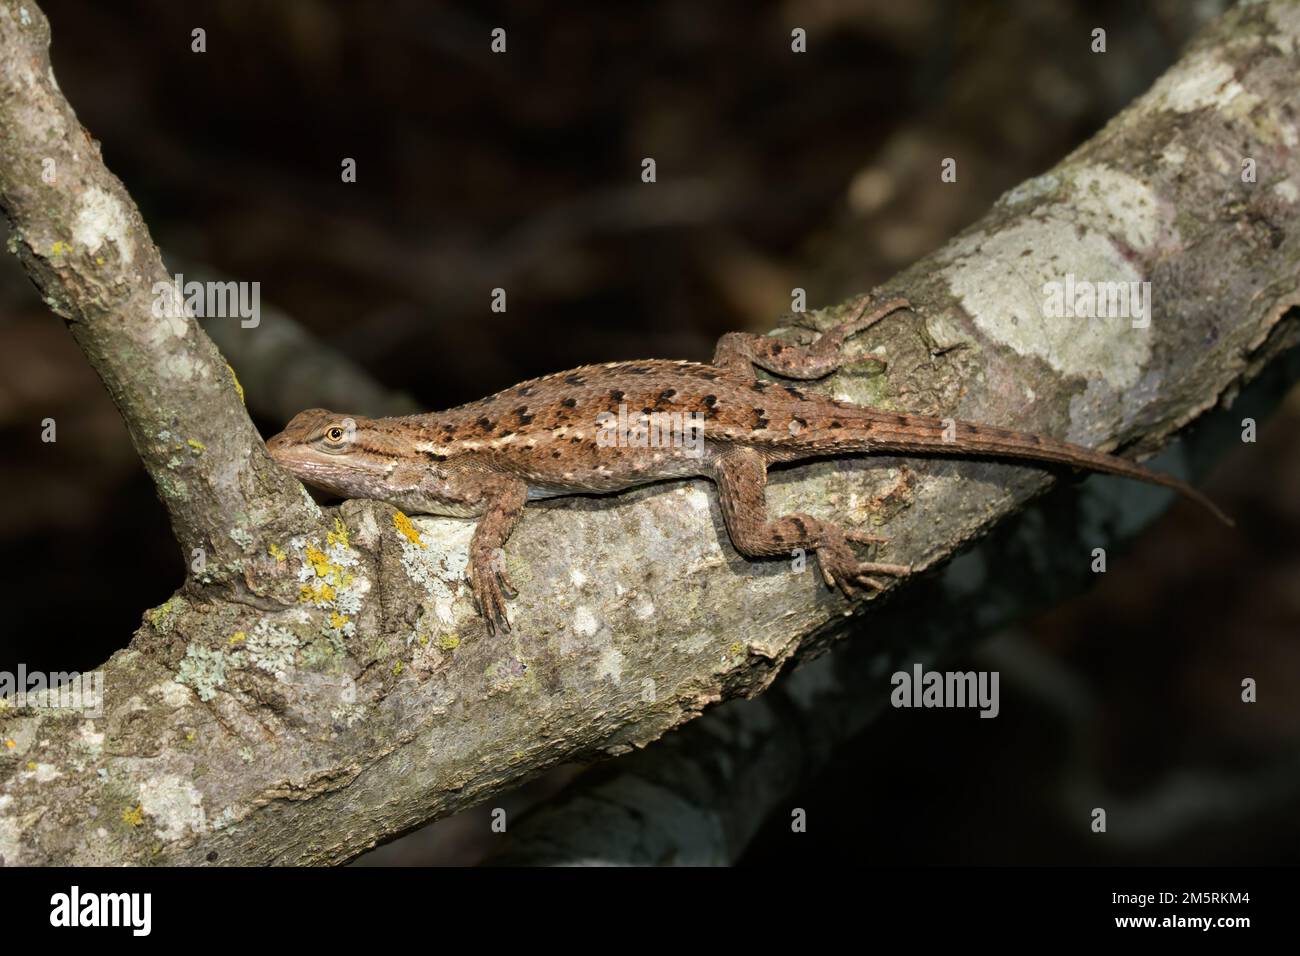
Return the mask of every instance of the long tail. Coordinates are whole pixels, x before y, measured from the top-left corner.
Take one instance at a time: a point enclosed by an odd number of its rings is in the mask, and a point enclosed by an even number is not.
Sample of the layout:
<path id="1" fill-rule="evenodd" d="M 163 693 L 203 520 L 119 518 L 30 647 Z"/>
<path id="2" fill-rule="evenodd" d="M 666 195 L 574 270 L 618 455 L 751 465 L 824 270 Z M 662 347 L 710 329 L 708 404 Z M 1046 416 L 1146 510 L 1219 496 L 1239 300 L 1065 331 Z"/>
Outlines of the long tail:
<path id="1" fill-rule="evenodd" d="M 871 411 L 846 429 L 847 437 L 860 430 L 862 437 L 862 451 L 881 452 L 919 453 L 950 457 L 983 456 L 994 458 L 1034 461 L 1071 466 L 1135 479 L 1172 489 L 1203 507 L 1229 527 L 1235 523 L 1208 497 L 1184 481 L 1146 468 L 1122 458 L 1056 439 L 980 424 L 908 415 L 894 416 Z"/>

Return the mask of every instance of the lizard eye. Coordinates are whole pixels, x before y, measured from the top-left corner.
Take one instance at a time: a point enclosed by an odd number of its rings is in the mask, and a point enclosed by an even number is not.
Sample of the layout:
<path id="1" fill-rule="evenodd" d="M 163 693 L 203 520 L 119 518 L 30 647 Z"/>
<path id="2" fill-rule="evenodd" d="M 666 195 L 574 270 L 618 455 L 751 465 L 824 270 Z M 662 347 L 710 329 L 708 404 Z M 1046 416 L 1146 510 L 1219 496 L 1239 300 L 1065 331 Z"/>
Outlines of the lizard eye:
<path id="1" fill-rule="evenodd" d="M 342 443 L 345 437 L 346 433 L 343 427 L 335 425 L 327 429 L 324 434 L 326 441 L 332 444 L 338 444 Z"/>

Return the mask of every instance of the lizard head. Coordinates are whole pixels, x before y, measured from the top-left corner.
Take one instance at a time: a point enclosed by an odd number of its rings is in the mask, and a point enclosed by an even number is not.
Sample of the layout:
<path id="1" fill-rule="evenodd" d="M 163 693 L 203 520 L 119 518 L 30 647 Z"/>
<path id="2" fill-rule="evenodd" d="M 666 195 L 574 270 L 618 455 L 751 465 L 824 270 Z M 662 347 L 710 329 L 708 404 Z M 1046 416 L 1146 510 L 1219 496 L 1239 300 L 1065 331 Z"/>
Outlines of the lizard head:
<path id="1" fill-rule="evenodd" d="M 374 497 L 375 486 L 383 478 L 388 462 L 382 451 L 389 442 L 386 435 L 374 429 L 372 420 L 359 416 L 351 416 L 318 408 L 304 411 L 295 416 L 280 433 L 269 439 L 266 444 L 273 459 L 302 482 L 324 492 L 346 498 Z"/>

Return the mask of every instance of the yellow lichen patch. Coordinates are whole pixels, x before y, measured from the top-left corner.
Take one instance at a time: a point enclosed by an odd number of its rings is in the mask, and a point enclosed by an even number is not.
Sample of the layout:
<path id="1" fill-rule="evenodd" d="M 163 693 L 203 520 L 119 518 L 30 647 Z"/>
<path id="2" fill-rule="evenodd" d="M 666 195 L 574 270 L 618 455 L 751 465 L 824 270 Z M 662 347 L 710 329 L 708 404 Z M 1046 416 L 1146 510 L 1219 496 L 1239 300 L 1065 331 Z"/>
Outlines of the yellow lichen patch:
<path id="1" fill-rule="evenodd" d="M 28 771 L 37 771 L 37 763 L 34 761 L 29 761 L 26 766 Z"/>
<path id="2" fill-rule="evenodd" d="M 246 632 L 242 631 L 237 631 L 228 639 L 228 643 L 232 644 L 238 644 L 244 642 L 246 639 Z"/>
<path id="3" fill-rule="evenodd" d="M 55 241 L 51 248 L 51 255 L 56 257 L 62 255 L 71 253 L 74 249 L 70 244 L 60 241 Z"/>
<path id="4" fill-rule="evenodd" d="M 327 545 L 331 547 L 335 545 L 340 545 L 345 548 L 350 547 L 349 533 L 340 518 L 336 516 L 334 520 L 334 530 L 327 533 Z"/>
<path id="5" fill-rule="evenodd" d="M 356 625 L 352 619 L 360 612 L 362 592 L 355 576 L 349 569 L 359 563 L 351 550 L 350 533 L 341 519 L 336 518 L 332 530 L 327 533 L 325 542 L 306 542 L 298 537 L 289 542 L 296 554 L 300 552 L 302 563 L 296 574 L 300 584 L 299 601 L 328 612 L 323 628 L 331 649 L 327 655 L 343 651 L 342 639 L 356 634 Z"/>
<path id="6" fill-rule="evenodd" d="M 144 819 L 142 804 L 135 807 L 124 810 L 121 818 L 123 822 L 133 827 L 137 827 L 143 825 Z"/>
<path id="7" fill-rule="evenodd" d="M 305 551 L 306 562 L 311 566 L 317 577 L 328 577 L 332 567 L 328 557 L 322 550 L 313 545 L 307 544 Z"/>
<path id="8" fill-rule="evenodd" d="M 729 648 L 729 652 L 733 655 L 739 655 L 744 651 L 744 645 L 738 641 L 733 643 Z"/>
<path id="9" fill-rule="evenodd" d="M 190 438 L 192 439 L 187 439 L 187 445 L 193 450 L 200 454 L 201 454 L 206 450 L 206 446 L 203 443 L 196 439 Z"/>
<path id="10" fill-rule="evenodd" d="M 303 584 L 300 593 L 300 602 L 320 605 L 336 600 L 337 594 L 335 588 L 326 582 L 318 585 Z"/>
<path id="11" fill-rule="evenodd" d="M 305 550 L 305 561 L 317 577 L 325 579 L 324 583 L 314 586 L 305 583 L 302 590 L 302 600 L 307 600 L 309 594 L 318 601 L 334 601 L 337 596 L 336 588 L 346 588 L 353 582 L 353 576 L 343 566 L 332 561 L 326 553 L 312 544 L 307 544 Z"/>
<path id="12" fill-rule="evenodd" d="M 438 642 L 439 649 L 448 650 L 454 650 L 460 646 L 461 641 L 456 635 L 446 634 L 439 637 Z"/>
<path id="13" fill-rule="evenodd" d="M 244 390 L 233 369 L 228 363 L 227 368 L 230 374 L 233 383 L 241 402 L 245 404 L 245 395 Z"/>
<path id="14" fill-rule="evenodd" d="M 16 746 L 16 741 L 13 739 L 5 739 L 3 742 L 4 746 L 9 749 L 14 749 Z"/>
<path id="15" fill-rule="evenodd" d="M 425 545 L 420 536 L 420 532 L 415 527 L 408 516 L 397 510 L 393 516 L 393 523 L 397 531 L 405 537 L 413 544 L 423 549 Z"/>
<path id="16" fill-rule="evenodd" d="M 402 661 L 398 661 L 394 666 L 393 671 L 393 675 L 396 676 L 400 675 L 404 669 Z"/>
<path id="17" fill-rule="evenodd" d="M 101 256 L 97 256 L 95 259 L 95 263 L 101 266 L 105 264 L 105 258 Z"/>
<path id="18" fill-rule="evenodd" d="M 274 543 L 271 543 L 268 548 L 269 554 L 278 562 L 282 563 L 287 560 L 287 556 L 283 549 Z"/>

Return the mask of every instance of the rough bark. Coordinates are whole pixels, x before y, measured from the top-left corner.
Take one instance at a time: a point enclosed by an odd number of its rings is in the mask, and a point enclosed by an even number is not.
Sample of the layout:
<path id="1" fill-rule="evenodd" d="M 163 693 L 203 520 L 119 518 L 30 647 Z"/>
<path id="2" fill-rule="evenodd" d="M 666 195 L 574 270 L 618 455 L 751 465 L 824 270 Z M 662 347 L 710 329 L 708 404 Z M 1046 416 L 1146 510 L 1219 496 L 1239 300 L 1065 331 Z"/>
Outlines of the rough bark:
<path id="1" fill-rule="evenodd" d="M 266 459 L 214 348 L 192 321 L 150 322 L 151 283 L 167 276 L 134 206 L 89 145 L 48 70 L 48 26 L 32 3 L 3 0 L 0 10 L 0 202 L 14 225 L 12 245 L 104 378 L 171 513 L 182 548 L 208 547 L 212 581 L 197 578 L 146 618 L 128 646 L 104 664 L 104 717 L 36 706 L 0 714 L 0 855 L 9 863 L 323 863 L 345 861 L 378 841 L 487 797 L 559 762 L 627 752 L 690 720 L 713 702 L 760 692 L 791 659 L 822 649 L 844 630 L 849 609 L 809 569 L 741 560 L 728 545 L 711 488 L 702 480 L 664 485 L 609 499 L 573 499 L 530 510 L 507 550 L 507 568 L 520 590 L 509 638 L 489 639 L 462 583 L 470 525 L 456 520 L 405 520 L 386 505 L 352 501 L 323 515 Z M 1295 341 L 1300 251 L 1300 139 L 1294 115 L 1300 12 L 1282 2 L 1235 9 L 1202 36 L 1154 88 L 1055 169 L 1004 196 L 984 220 L 880 290 L 909 295 L 921 313 L 874 329 L 851 347 L 889 358 L 887 373 L 865 363 L 824 383 L 833 393 L 882 406 L 1039 430 L 1093 445 L 1151 451 Z M 1044 472 L 1002 464 L 882 459 L 812 465 L 785 473 L 772 490 L 772 509 L 866 513 L 892 536 L 886 559 L 933 567 L 1047 485 Z M 1095 281 L 1150 281 L 1154 316 L 1145 330 L 1114 320 L 1042 319 L 1043 284 L 1071 274 Z M 40 157 L 55 156 L 66 176 L 53 191 L 40 180 Z M 202 452 L 178 458 L 172 436 L 200 441 Z M 1242 158 L 1256 160 L 1257 183 L 1241 181 Z M 824 328 L 844 312 L 838 307 L 814 318 Z"/>

